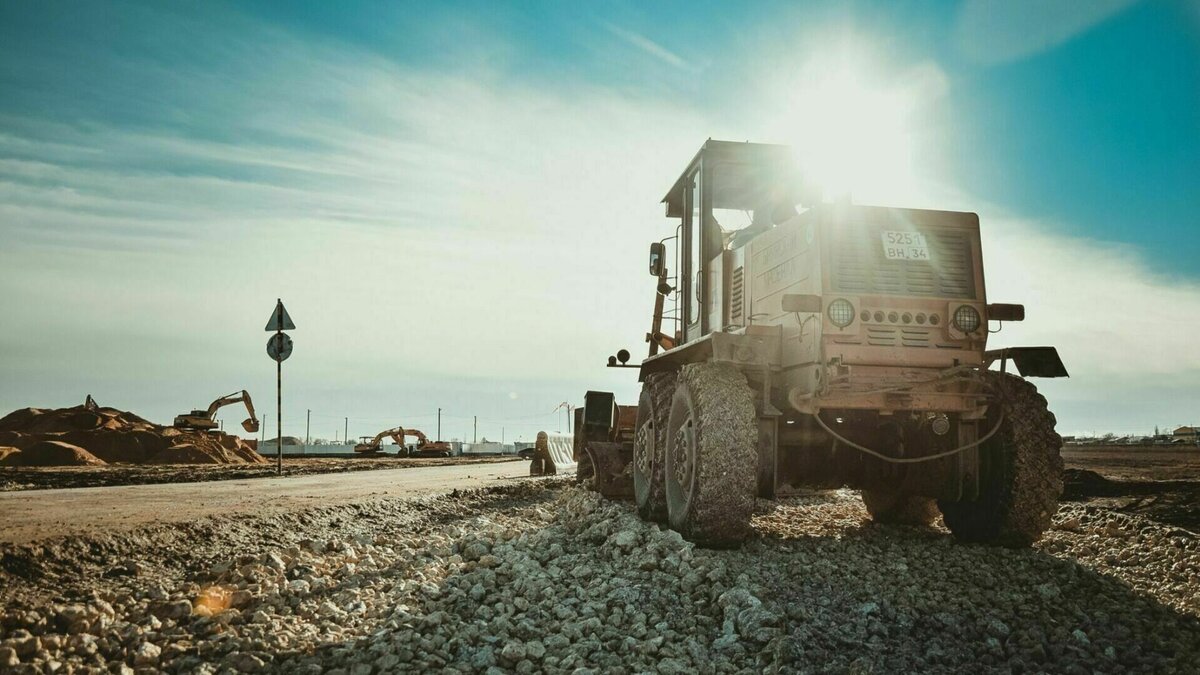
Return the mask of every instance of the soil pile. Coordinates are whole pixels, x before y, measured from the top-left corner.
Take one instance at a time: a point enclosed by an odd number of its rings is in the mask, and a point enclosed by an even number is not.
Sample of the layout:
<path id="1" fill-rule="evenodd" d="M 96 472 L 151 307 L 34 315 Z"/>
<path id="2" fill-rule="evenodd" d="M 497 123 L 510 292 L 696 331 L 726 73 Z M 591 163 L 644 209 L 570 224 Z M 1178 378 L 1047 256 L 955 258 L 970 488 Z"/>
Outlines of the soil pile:
<path id="1" fill-rule="evenodd" d="M 72 444 L 59 441 L 40 441 L 24 449 L 9 453 L 0 461 L 0 465 L 13 466 L 99 466 L 108 464 L 82 448 Z"/>
<path id="2" fill-rule="evenodd" d="M 0 447 L 9 446 L 21 452 L 7 453 L 0 463 L 11 466 L 55 466 L 115 463 L 154 464 L 190 463 L 211 464 L 240 463 L 265 463 L 264 459 L 240 438 L 217 431 L 210 432 L 183 430 L 157 425 L 132 413 L 114 408 L 97 406 L 90 400 L 83 405 L 57 409 L 23 408 L 0 418 Z M 31 456 L 33 448 L 46 442 L 74 447 L 82 453 L 43 449 Z"/>

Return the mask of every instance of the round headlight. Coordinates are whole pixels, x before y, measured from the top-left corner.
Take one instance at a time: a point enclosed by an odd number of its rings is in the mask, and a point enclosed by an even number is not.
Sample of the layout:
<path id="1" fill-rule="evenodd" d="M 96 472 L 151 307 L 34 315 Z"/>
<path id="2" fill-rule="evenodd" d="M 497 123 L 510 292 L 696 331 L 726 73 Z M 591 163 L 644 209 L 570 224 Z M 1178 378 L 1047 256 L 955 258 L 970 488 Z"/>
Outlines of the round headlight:
<path id="1" fill-rule="evenodd" d="M 981 320 L 980 314 L 974 307 L 967 305 L 963 305 L 956 309 L 953 318 L 954 325 L 962 332 L 968 334 L 972 333 L 979 328 Z"/>
<path id="2" fill-rule="evenodd" d="M 831 302 L 827 309 L 827 313 L 833 324 L 840 328 L 846 327 L 853 321 L 855 313 L 854 307 L 848 300 L 842 299 L 838 299 Z"/>

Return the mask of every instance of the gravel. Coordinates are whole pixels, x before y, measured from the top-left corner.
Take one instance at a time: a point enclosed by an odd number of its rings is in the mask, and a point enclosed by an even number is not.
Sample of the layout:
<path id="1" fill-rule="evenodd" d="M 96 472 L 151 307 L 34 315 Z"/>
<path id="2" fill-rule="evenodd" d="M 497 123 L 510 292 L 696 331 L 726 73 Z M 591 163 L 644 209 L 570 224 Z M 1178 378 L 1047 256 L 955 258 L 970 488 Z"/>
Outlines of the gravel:
<path id="1" fill-rule="evenodd" d="M 204 526 L 233 540 L 188 538 L 158 531 L 127 540 L 68 542 L 43 546 L 33 566 L 31 550 L 0 549 L 4 570 L 0 627 L 0 671 L 57 672 L 94 668 L 114 672 L 290 672 L 353 675 L 386 672 L 731 672 L 777 670 L 872 672 L 913 671 L 1188 672 L 1200 662 L 1200 544 L 1195 534 L 1136 517 L 1076 504 L 1062 506 L 1047 537 L 1031 551 L 955 544 L 945 529 L 871 525 L 855 491 L 816 492 L 781 502 L 758 502 L 752 538 L 739 550 L 698 549 L 676 533 L 639 520 L 632 505 L 609 502 L 559 480 L 416 501 L 376 500 L 366 506 L 317 509 L 288 521 L 251 521 L 261 534 L 256 541 L 229 521 Z M 105 577 L 101 560 L 121 573 Z M 70 580 L 72 562 L 86 578 Z M 103 554 L 85 554 L 101 543 Z"/>

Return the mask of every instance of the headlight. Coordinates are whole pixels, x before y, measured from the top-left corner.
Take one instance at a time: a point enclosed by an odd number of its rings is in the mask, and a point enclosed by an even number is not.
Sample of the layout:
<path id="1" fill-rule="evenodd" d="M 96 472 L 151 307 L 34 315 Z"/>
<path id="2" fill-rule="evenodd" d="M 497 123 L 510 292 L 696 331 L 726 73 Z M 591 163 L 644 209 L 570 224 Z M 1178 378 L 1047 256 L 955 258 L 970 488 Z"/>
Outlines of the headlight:
<path id="1" fill-rule="evenodd" d="M 830 319 L 837 327 L 842 328 L 846 327 L 853 321 L 855 313 L 854 307 L 848 300 L 842 299 L 838 299 L 831 302 L 827 309 L 827 313 Z"/>
<path id="2" fill-rule="evenodd" d="M 979 328 L 981 320 L 980 313 L 973 307 L 968 305 L 964 305 L 956 309 L 953 318 L 953 322 L 956 328 L 966 334 L 972 333 Z"/>

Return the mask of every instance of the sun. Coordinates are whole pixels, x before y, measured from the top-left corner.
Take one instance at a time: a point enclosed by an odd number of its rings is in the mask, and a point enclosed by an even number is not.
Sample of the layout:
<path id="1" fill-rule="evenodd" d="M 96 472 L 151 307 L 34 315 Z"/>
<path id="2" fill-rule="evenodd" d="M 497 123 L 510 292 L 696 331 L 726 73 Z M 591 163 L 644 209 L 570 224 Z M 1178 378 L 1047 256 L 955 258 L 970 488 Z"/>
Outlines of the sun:
<path id="1" fill-rule="evenodd" d="M 844 50 L 811 58 L 784 82 L 784 106 L 774 125 L 778 136 L 793 147 L 806 178 L 822 187 L 827 200 L 846 198 L 865 203 L 902 203 L 919 198 L 916 144 L 917 115 L 929 98 L 940 95 L 943 80 L 940 71 L 919 67 L 887 80 L 863 56 Z"/>

